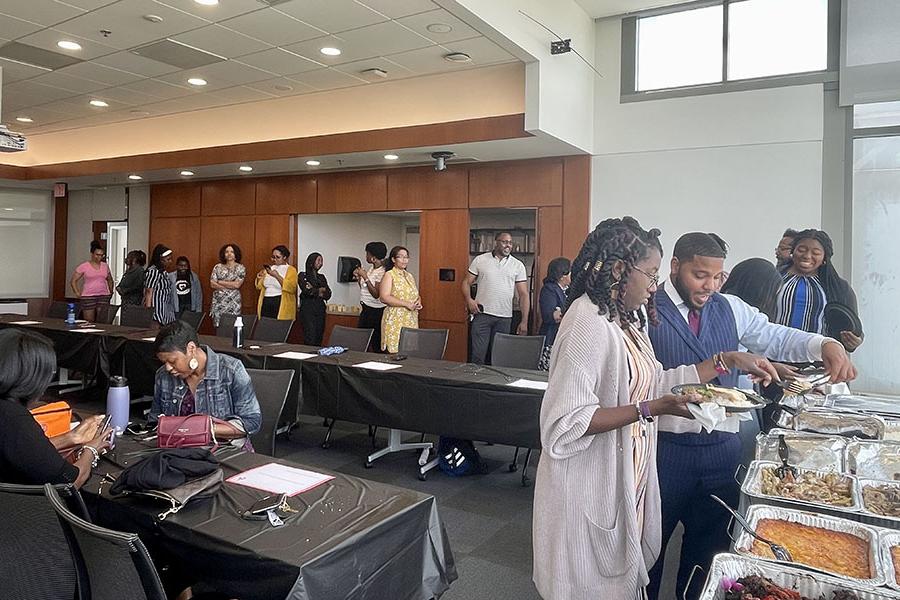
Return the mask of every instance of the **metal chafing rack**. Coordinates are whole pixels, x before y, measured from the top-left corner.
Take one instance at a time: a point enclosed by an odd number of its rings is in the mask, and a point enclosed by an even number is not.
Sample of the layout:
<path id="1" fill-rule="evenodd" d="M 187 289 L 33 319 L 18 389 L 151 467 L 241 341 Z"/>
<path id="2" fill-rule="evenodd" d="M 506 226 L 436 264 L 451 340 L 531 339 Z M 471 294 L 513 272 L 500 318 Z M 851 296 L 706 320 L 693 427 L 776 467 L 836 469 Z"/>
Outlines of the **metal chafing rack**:
<path id="1" fill-rule="evenodd" d="M 747 520 L 755 530 L 762 519 L 775 519 L 854 535 L 866 541 L 869 548 L 869 566 L 870 578 L 859 579 L 832 573 L 832 576 L 848 581 L 854 581 L 866 586 L 877 587 L 884 584 L 886 578 L 880 548 L 879 529 L 854 521 L 809 512 L 764 505 L 755 505 L 750 507 L 746 514 Z M 743 555 L 758 556 L 751 552 L 753 538 L 742 529 L 734 544 L 735 551 Z M 813 565 L 805 565 L 799 562 L 787 563 L 764 557 L 758 559 L 782 565 L 801 566 L 821 570 Z"/>
<path id="2" fill-rule="evenodd" d="M 793 566 L 769 562 L 746 556 L 731 554 L 718 554 L 713 559 L 706 582 L 700 596 L 700 600 L 724 600 L 725 592 L 722 586 L 723 578 L 734 580 L 750 575 L 756 575 L 768 578 L 775 584 L 785 588 L 795 590 L 803 596 L 811 599 L 832 598 L 832 592 L 843 590 L 854 592 L 862 600 L 884 600 L 900 598 L 900 594 L 884 588 L 879 588 L 847 579 L 809 571 Z"/>

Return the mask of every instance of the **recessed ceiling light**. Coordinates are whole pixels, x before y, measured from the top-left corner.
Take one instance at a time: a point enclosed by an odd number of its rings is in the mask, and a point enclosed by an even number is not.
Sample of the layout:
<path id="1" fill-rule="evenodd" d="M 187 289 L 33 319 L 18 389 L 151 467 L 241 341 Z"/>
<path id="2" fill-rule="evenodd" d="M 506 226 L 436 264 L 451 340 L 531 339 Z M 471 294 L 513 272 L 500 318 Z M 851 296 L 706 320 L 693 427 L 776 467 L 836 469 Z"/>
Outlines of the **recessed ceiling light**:
<path id="1" fill-rule="evenodd" d="M 192 77 L 187 80 L 188 83 L 195 86 L 203 86 L 207 85 L 207 81 L 204 79 L 197 77 Z"/>
<path id="2" fill-rule="evenodd" d="M 4 210 L 7 211 L 14 211 L 14 209 L 12 208 L 5 207 Z"/>
<path id="3" fill-rule="evenodd" d="M 274 90 L 285 92 L 293 91 L 293 86 L 285 84 L 277 84 L 273 86 Z"/>
<path id="4" fill-rule="evenodd" d="M 444 59 L 450 62 L 461 63 L 466 63 L 471 62 L 471 58 L 468 54 L 460 52 L 454 52 L 444 56 Z"/>
<path id="5" fill-rule="evenodd" d="M 399 158 L 399 156 L 395 154 L 385 154 L 384 157 L 384 159 L 389 160 L 398 160 Z"/>
<path id="6" fill-rule="evenodd" d="M 109 107 L 108 103 L 102 100 L 97 99 L 93 99 L 88 103 L 92 106 L 97 107 Z"/>
<path id="7" fill-rule="evenodd" d="M 189 170 L 182 170 L 180 173 L 181 176 L 186 176 L 184 177 L 193 176 L 194 174 L 194 172 Z"/>
<path id="8" fill-rule="evenodd" d="M 17 121 L 23 123 L 32 123 L 33 119 L 29 117 L 25 116 L 21 116 L 16 118 Z"/>
<path id="9" fill-rule="evenodd" d="M 219 1 L 220 0 L 194 0 L 195 3 L 205 6 L 213 6 L 218 5 Z"/>
<path id="10" fill-rule="evenodd" d="M 379 68 L 371 68 L 363 71 L 362 70 L 362 74 L 368 75 L 381 78 L 387 78 L 388 73 L 384 70 Z"/>
<path id="11" fill-rule="evenodd" d="M 254 168 L 248 165 L 241 165 L 240 167 L 239 165 L 239 170 L 243 172 L 251 172 Z"/>
<path id="12" fill-rule="evenodd" d="M 452 32 L 452 26 L 442 23 L 434 23 L 432 24 L 428 24 L 426 28 L 429 32 L 436 33 L 446 34 Z"/>
<path id="13" fill-rule="evenodd" d="M 321 164 L 320 161 L 316 160 L 307 160 L 306 163 L 306 165 L 311 166 L 318 166 Z"/>
<path id="14" fill-rule="evenodd" d="M 337 48 L 331 47 L 324 47 L 320 49 L 320 53 L 327 56 L 338 56 L 341 54 L 341 50 Z"/>
<path id="15" fill-rule="evenodd" d="M 57 46 L 65 50 L 77 51 L 82 49 L 82 46 L 76 42 L 68 40 L 61 40 L 57 42 Z"/>
<path id="16" fill-rule="evenodd" d="M 163 18 L 160 16 L 153 14 L 146 14 L 148 15 L 143 15 L 143 19 L 149 22 L 156 24 L 163 22 Z"/>
<path id="17" fill-rule="evenodd" d="M 143 178 L 142 176 L 135 174 L 130 174 L 129 176 L 128 174 L 128 179 L 137 181 L 138 180 L 142 180 Z"/>
<path id="18" fill-rule="evenodd" d="M 150 112 L 145 110 L 136 109 L 134 110 L 130 110 L 129 113 L 136 116 L 147 116 L 151 114 Z"/>

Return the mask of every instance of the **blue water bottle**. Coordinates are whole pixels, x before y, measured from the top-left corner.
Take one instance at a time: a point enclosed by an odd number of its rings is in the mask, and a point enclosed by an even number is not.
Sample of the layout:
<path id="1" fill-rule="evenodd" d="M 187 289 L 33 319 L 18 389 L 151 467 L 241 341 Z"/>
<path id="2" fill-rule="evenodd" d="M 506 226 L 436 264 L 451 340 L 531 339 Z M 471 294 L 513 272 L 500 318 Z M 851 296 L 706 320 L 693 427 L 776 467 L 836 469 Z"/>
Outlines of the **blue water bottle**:
<path id="1" fill-rule="evenodd" d="M 115 428 L 117 437 L 122 435 L 126 428 L 129 422 L 130 398 L 130 393 L 127 380 L 124 376 L 112 376 L 110 379 L 107 399 L 106 414 L 112 417 L 111 427 Z"/>
<path id="2" fill-rule="evenodd" d="M 67 308 L 66 324 L 70 325 L 75 325 L 75 303 L 68 303 Z"/>

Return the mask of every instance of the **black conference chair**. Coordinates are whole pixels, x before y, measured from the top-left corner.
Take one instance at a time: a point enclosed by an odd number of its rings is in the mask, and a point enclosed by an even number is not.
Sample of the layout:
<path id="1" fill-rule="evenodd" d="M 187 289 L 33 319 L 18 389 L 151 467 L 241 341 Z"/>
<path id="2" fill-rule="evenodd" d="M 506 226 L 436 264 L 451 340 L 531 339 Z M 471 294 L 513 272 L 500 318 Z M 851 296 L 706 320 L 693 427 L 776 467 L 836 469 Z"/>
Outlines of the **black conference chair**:
<path id="1" fill-rule="evenodd" d="M 533 370 L 537 370 L 545 340 L 545 336 L 522 336 L 498 333 L 494 337 L 492 345 L 491 364 L 495 367 L 506 367 Z M 527 486 L 528 480 L 526 473 L 532 451 L 530 447 L 526 453 L 522 476 L 522 484 Z M 520 448 L 516 446 L 513 459 L 508 468 L 510 472 L 515 472 L 518 467 L 517 461 Z"/>
<path id="2" fill-rule="evenodd" d="M 87 599 L 86 595 L 79 589 L 75 566 L 68 542 L 54 510 L 47 498 L 43 486 L 16 485 L 0 483 L 0 526 L 3 532 L 3 540 L 0 544 L 0 579 L 3 583 L 2 597 L 11 600 L 26 600 Z M 73 487 L 56 485 L 57 495 L 65 496 L 72 509 L 83 516 L 87 514 L 82 498 Z"/>
<path id="3" fill-rule="evenodd" d="M 283 343 L 287 341 L 289 334 L 294 322 L 293 320 L 281 320 L 263 317 L 257 320 L 256 326 L 253 330 L 252 335 L 247 337 L 248 340 L 268 342 Z"/>
<path id="4" fill-rule="evenodd" d="M 447 344 L 449 333 L 449 329 L 423 329 L 402 327 L 400 335 L 398 353 L 404 355 L 418 358 L 438 360 L 443 359 Z"/>
<path id="5" fill-rule="evenodd" d="M 221 337 L 231 338 L 233 333 L 234 323 L 236 319 L 236 315 L 228 314 L 221 315 L 219 324 L 216 328 L 216 336 Z M 253 314 L 241 314 L 245 339 L 249 338 L 249 335 L 252 331 L 257 319 L 257 315 Z"/>
<path id="6" fill-rule="evenodd" d="M 120 325 L 124 326 L 148 329 L 152 327 L 154 323 L 153 318 L 153 309 L 141 306 L 131 305 L 122 305 L 121 310 Z"/>
<path id="7" fill-rule="evenodd" d="M 201 312 L 185 310 L 180 315 L 179 319 L 190 325 L 195 331 L 199 331 L 200 328 L 206 316 L 206 312 Z"/>
<path id="8" fill-rule="evenodd" d="M 262 415 L 262 424 L 259 432 L 251 436 L 251 443 L 257 453 L 275 457 L 276 436 L 279 422 L 293 378 L 295 372 L 291 370 L 271 370 L 247 369 L 259 403 Z"/>
<path id="9" fill-rule="evenodd" d="M 94 600 L 119 600 L 125 598 L 156 600 L 166 600 L 166 595 L 158 574 L 145 547 L 137 535 L 115 531 L 96 526 L 73 514 L 66 506 L 53 486 L 45 485 L 44 490 L 66 535 L 73 553 L 78 584 L 85 597 Z"/>
<path id="10" fill-rule="evenodd" d="M 355 328 L 335 325 L 332 330 L 328 341 L 329 346 L 341 346 L 353 351 L 366 352 L 370 345 L 374 330 L 370 328 Z"/>
<path id="11" fill-rule="evenodd" d="M 120 308 L 120 305 L 108 304 L 103 304 L 98 306 L 96 323 L 112 324 L 116 317 Z"/>
<path id="12" fill-rule="evenodd" d="M 46 317 L 57 319 L 66 319 L 68 312 L 68 302 L 64 301 L 52 301 L 47 311 Z M 75 312 L 77 317 L 79 311 L 79 307 L 78 303 L 75 303 Z"/>

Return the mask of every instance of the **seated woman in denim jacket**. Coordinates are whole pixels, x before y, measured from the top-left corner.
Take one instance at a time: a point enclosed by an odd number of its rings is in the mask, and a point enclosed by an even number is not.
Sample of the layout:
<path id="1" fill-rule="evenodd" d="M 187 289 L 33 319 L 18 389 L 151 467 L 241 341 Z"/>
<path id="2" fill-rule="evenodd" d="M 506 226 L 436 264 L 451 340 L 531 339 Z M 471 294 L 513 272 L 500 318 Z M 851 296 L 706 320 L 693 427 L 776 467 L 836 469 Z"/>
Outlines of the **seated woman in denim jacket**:
<path id="1" fill-rule="evenodd" d="M 154 423 L 160 415 L 173 416 L 186 416 L 192 414 L 208 414 L 235 426 L 238 431 L 227 425 L 216 425 L 214 433 L 219 440 L 234 440 L 234 444 L 250 449 L 248 436 L 257 433 L 261 426 L 261 410 L 247 371 L 238 359 L 217 353 L 208 347 L 200 345 L 197 333 L 191 326 L 182 321 L 176 321 L 160 329 L 154 343 L 155 354 L 163 364 L 155 375 L 154 396 L 149 419 Z"/>

